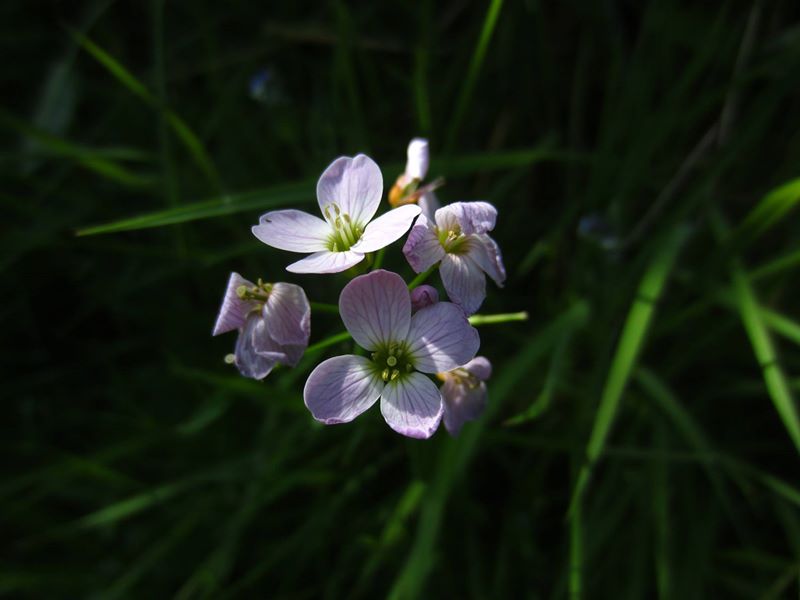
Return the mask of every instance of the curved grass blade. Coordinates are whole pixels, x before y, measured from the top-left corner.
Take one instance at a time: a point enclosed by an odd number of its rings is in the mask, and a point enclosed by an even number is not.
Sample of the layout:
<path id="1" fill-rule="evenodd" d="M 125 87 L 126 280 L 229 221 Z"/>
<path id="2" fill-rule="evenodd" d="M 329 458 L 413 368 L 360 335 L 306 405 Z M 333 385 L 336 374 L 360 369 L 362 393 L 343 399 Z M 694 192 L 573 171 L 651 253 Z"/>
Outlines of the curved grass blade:
<path id="1" fill-rule="evenodd" d="M 649 265 L 640 283 L 636 297 L 628 314 L 601 398 L 586 451 L 586 462 L 580 470 L 574 488 L 569 510 L 570 516 L 575 511 L 587 488 L 594 466 L 604 450 L 605 444 L 617 414 L 617 410 L 635 364 L 644 344 L 644 340 L 655 308 L 655 304 L 660 298 L 678 253 L 687 236 L 687 229 L 678 227 L 668 237 Z"/>
<path id="2" fill-rule="evenodd" d="M 180 117 L 161 103 L 149 90 L 146 86 L 135 77 L 118 61 L 93 42 L 83 34 L 75 30 L 70 30 L 71 35 L 77 43 L 93 57 L 113 76 L 130 91 L 152 107 L 162 113 L 164 118 L 187 149 L 197 164 L 204 173 L 216 190 L 221 190 L 220 178 L 204 146 L 198 137 Z"/>

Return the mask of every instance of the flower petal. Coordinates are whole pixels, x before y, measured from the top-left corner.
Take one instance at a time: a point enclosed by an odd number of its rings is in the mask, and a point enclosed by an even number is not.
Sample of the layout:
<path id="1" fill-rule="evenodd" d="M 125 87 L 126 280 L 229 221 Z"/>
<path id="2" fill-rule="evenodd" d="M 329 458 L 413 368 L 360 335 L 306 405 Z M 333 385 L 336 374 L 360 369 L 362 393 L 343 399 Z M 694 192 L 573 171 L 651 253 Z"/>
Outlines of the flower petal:
<path id="1" fill-rule="evenodd" d="M 326 216 L 326 206 L 336 204 L 341 212 L 348 214 L 354 222 L 364 225 L 371 220 L 378 208 L 383 191 L 383 179 L 379 166 L 367 155 L 360 154 L 352 158 L 342 156 L 333 161 L 322 174 L 317 185 L 317 197 L 322 214 Z M 328 211 L 334 218 L 333 207 Z"/>
<path id="2" fill-rule="evenodd" d="M 237 340 L 234 352 L 234 362 L 243 376 L 255 379 L 262 379 L 267 376 L 278 362 L 278 356 L 265 356 L 256 352 L 256 338 L 262 338 L 266 332 L 261 315 L 253 312 L 248 318 Z"/>
<path id="3" fill-rule="evenodd" d="M 423 284 L 413 289 L 411 293 L 412 313 L 439 302 L 439 298 L 438 291 L 432 286 Z"/>
<path id="4" fill-rule="evenodd" d="M 476 357 L 461 367 L 482 381 L 488 380 L 491 376 L 492 370 L 492 366 L 489 360 L 483 356 L 476 356 Z"/>
<path id="5" fill-rule="evenodd" d="M 280 282 L 273 285 L 267 302 L 264 308 L 264 317 L 268 333 L 278 344 L 307 345 L 310 333 L 310 306 L 306 295 L 301 286 Z"/>
<path id="6" fill-rule="evenodd" d="M 467 254 L 462 255 L 448 254 L 442 261 L 439 269 L 443 284 L 450 300 L 459 305 L 469 315 L 474 314 L 480 307 L 486 295 L 484 274 L 476 262 Z"/>
<path id="7" fill-rule="evenodd" d="M 430 223 L 424 215 L 420 215 L 412 229 L 403 247 L 403 252 L 412 269 L 419 274 L 430 268 L 445 256 L 445 252 L 439 240 Z"/>
<path id="8" fill-rule="evenodd" d="M 291 209 L 268 212 L 261 216 L 258 225 L 252 227 L 251 231 L 259 240 L 268 245 L 283 250 L 307 253 L 321 251 L 327 249 L 327 241 L 332 233 L 332 227 L 320 218 L 298 210 Z"/>
<path id="9" fill-rule="evenodd" d="M 438 227 L 450 231 L 454 229 L 456 222 L 463 234 L 482 234 L 492 230 L 495 226 L 497 214 L 495 207 L 486 202 L 476 201 L 474 202 L 458 202 L 447 205 L 437 210 L 435 214 L 435 220 Z"/>
<path id="10" fill-rule="evenodd" d="M 355 278 L 345 286 L 340 295 L 339 306 L 341 317 L 347 329 L 359 345 L 368 350 L 375 350 L 381 344 L 405 339 L 408 333 L 411 320 L 411 302 L 407 286 L 401 277 L 395 273 L 380 269 Z"/>
<path id="11" fill-rule="evenodd" d="M 245 279 L 236 272 L 231 272 L 228 283 L 212 334 L 214 336 L 230 331 L 242 328 L 249 313 L 257 307 L 257 302 L 243 300 L 237 295 L 237 290 L 240 286 L 253 287 L 253 283 Z"/>
<path id="12" fill-rule="evenodd" d="M 413 372 L 396 381 L 387 383 L 381 396 L 381 412 L 388 425 L 397 432 L 408 437 L 423 439 L 429 438 L 437 429 L 443 413 L 443 403 L 441 395 L 435 384 L 425 376 L 417 372 Z"/>
<path id="13" fill-rule="evenodd" d="M 333 424 L 349 422 L 372 406 L 376 402 L 384 388 L 384 383 L 374 370 L 373 363 L 365 357 L 350 355 L 344 355 L 331 358 L 320 363 L 309 376 L 304 388 L 304 402 L 315 419 L 326 424 Z"/>
<path id="14" fill-rule="evenodd" d="M 271 361 L 289 365 L 292 361 L 285 349 L 289 346 L 282 346 L 269 336 L 264 318 L 260 318 L 253 330 L 252 337 L 252 347 L 254 352 L 260 356 Z"/>
<path id="15" fill-rule="evenodd" d="M 435 222 L 435 213 L 441 206 L 441 205 L 434 191 L 429 192 L 425 193 L 419 198 L 418 203 L 422 211 L 422 214 L 430 221 Z"/>
<path id="16" fill-rule="evenodd" d="M 295 273 L 318 273 L 322 274 L 329 273 L 335 273 L 343 271 L 362 261 L 365 258 L 363 254 L 350 251 L 338 252 L 331 252 L 326 250 L 312 254 L 287 266 L 285 270 Z"/>
<path id="17" fill-rule="evenodd" d="M 453 436 L 457 436 L 465 422 L 474 420 L 481 416 L 486 407 L 488 396 L 486 384 L 482 382 L 477 387 L 468 387 L 454 378 L 448 378 L 440 389 L 444 402 L 444 410 L 443 421 L 448 432 Z"/>
<path id="18" fill-rule="evenodd" d="M 480 345 L 478 331 L 470 325 L 462 310 L 457 306 L 448 302 L 440 302 L 419 311 L 413 315 L 407 341 L 417 370 L 428 373 L 446 372 L 466 363 L 474 357 Z"/>
<path id="19" fill-rule="evenodd" d="M 413 138 L 408 146 L 407 153 L 407 161 L 405 171 L 405 175 L 410 179 L 424 179 L 428 171 L 429 163 L 429 145 L 427 140 L 422 138 Z"/>
<path id="20" fill-rule="evenodd" d="M 393 209 L 370 222 L 366 227 L 359 241 L 351 247 L 351 251 L 362 253 L 374 252 L 387 246 L 401 237 L 407 232 L 414 218 L 421 213 L 418 205 L 410 204 Z"/>
<path id="21" fill-rule="evenodd" d="M 471 236 L 468 245 L 468 253 L 470 257 L 479 267 L 493 279 L 498 286 L 502 287 L 506 277 L 506 274 L 499 247 L 494 240 L 485 234 Z"/>

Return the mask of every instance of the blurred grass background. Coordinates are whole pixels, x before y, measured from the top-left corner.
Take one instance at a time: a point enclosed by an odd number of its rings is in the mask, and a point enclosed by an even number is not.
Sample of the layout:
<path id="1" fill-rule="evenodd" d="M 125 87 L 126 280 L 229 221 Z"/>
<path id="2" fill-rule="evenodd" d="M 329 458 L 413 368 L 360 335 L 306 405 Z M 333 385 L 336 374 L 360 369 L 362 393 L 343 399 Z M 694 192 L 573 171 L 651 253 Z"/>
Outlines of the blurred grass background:
<path id="1" fill-rule="evenodd" d="M 308 2 L 52 2 L 3 2 L 0 34 L 3 56 L 2 150 L 3 434 L 1 593 L 10 597 L 87 598 L 783 598 L 800 596 L 800 425 L 795 400 L 800 382 L 798 299 L 800 167 L 800 6 L 794 1 L 703 3 L 670 1 Z M 324 353 L 258 383 L 240 378 L 221 358 L 233 348 L 233 336 L 209 337 L 228 272 L 302 284 L 313 301 L 335 302 L 344 279 L 294 276 L 282 270 L 291 257 L 257 243 L 248 230 L 267 207 L 314 207 L 314 184 L 322 169 L 337 155 L 367 152 L 383 167 L 387 187 L 402 169 L 406 144 L 415 134 L 432 140 L 432 174 L 448 178 L 442 200 L 487 199 L 501 211 L 494 236 L 503 248 L 509 279 L 504 291 L 492 290 L 481 312 L 529 311 L 530 322 L 483 327 L 481 352 L 495 363 L 488 414 L 453 441 L 442 430 L 428 443 L 404 439 L 388 429 L 375 409 L 348 426 L 323 428 L 312 421 L 301 401 L 303 378 Z M 337 315 L 314 313 L 312 343 L 342 329 Z M 385 266 L 410 274 L 396 245 Z"/>

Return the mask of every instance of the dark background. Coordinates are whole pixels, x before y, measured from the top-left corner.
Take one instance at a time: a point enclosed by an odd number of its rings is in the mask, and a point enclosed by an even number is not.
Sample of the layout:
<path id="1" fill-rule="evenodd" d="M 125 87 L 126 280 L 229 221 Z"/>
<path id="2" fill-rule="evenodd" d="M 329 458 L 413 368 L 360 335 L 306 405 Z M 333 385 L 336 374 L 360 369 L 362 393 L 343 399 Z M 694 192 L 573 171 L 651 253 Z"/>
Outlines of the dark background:
<path id="1" fill-rule="evenodd" d="M 800 224 L 791 209 L 800 197 L 800 9 L 796 2 L 565 1 L 423 2 L 192 2 L 4 2 L 0 8 L 2 64 L 2 375 L 4 472 L 0 488 L 0 592 L 12 597 L 341 598 L 762 598 L 797 597 L 800 575 L 800 426 L 793 397 L 800 385 L 798 278 Z M 453 441 L 443 429 L 425 443 L 395 435 L 374 408 L 351 424 L 326 428 L 313 421 L 302 403 L 302 382 L 317 360 L 350 349 L 345 343 L 254 383 L 223 363 L 235 336 L 209 337 L 229 271 L 302 284 L 313 301 L 335 303 L 346 277 L 288 275 L 283 267 L 296 257 L 265 247 L 248 230 L 266 208 L 315 208 L 315 179 L 335 156 L 366 152 L 382 166 L 387 187 L 402 170 L 407 142 L 415 135 L 431 140 L 433 176 L 446 176 L 442 201 L 486 199 L 500 210 L 494 236 L 503 249 L 509 277 L 504 290 L 492 286 L 481 313 L 529 311 L 530 321 L 483 327 L 481 352 L 495 365 L 488 413 Z M 342 329 L 337 315 L 313 313 L 312 344 Z M 410 277 L 398 243 L 387 252 L 386 266 Z"/>

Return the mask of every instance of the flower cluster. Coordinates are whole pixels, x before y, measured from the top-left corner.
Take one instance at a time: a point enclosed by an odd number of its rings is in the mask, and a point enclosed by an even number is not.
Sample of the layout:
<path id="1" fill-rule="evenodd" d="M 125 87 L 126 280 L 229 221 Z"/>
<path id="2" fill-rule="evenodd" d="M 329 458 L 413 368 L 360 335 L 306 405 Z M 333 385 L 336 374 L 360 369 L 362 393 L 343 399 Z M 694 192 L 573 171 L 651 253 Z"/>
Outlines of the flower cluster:
<path id="1" fill-rule="evenodd" d="M 322 174 L 317 185 L 317 198 L 322 218 L 294 209 L 272 211 L 262 215 L 252 230 L 255 237 L 272 248 L 309 255 L 286 266 L 287 271 L 298 274 L 329 274 L 343 272 L 351 278 L 339 294 L 338 311 L 349 335 L 366 353 L 331 357 L 318 364 L 308 376 L 303 393 L 305 404 L 315 419 L 326 424 L 348 423 L 380 400 L 381 415 L 394 431 L 413 438 L 430 438 L 443 420 L 447 432 L 457 436 L 464 423 L 478 418 L 486 408 L 491 365 L 485 357 L 478 355 L 480 336 L 469 320 L 486 298 L 486 274 L 501 288 L 506 278 L 499 246 L 488 234 L 494 229 L 498 211 L 488 202 L 458 202 L 442 206 L 433 191 L 444 183 L 441 178 L 425 184 L 429 163 L 428 141 L 416 138 L 409 143 L 407 165 L 388 193 L 391 209 L 376 217 L 385 190 L 379 166 L 369 156 L 338 157 Z M 212 335 L 238 330 L 238 337 L 231 360 L 244 376 L 261 380 L 278 365 L 297 366 L 309 344 L 311 306 L 302 287 L 289 283 L 253 283 L 232 272 Z M 399 274 L 371 266 L 383 259 L 383 250 L 409 232 L 402 249 L 409 266 L 419 275 L 409 285 Z M 422 282 L 437 269 L 448 301 L 440 301 L 439 290 Z"/>

